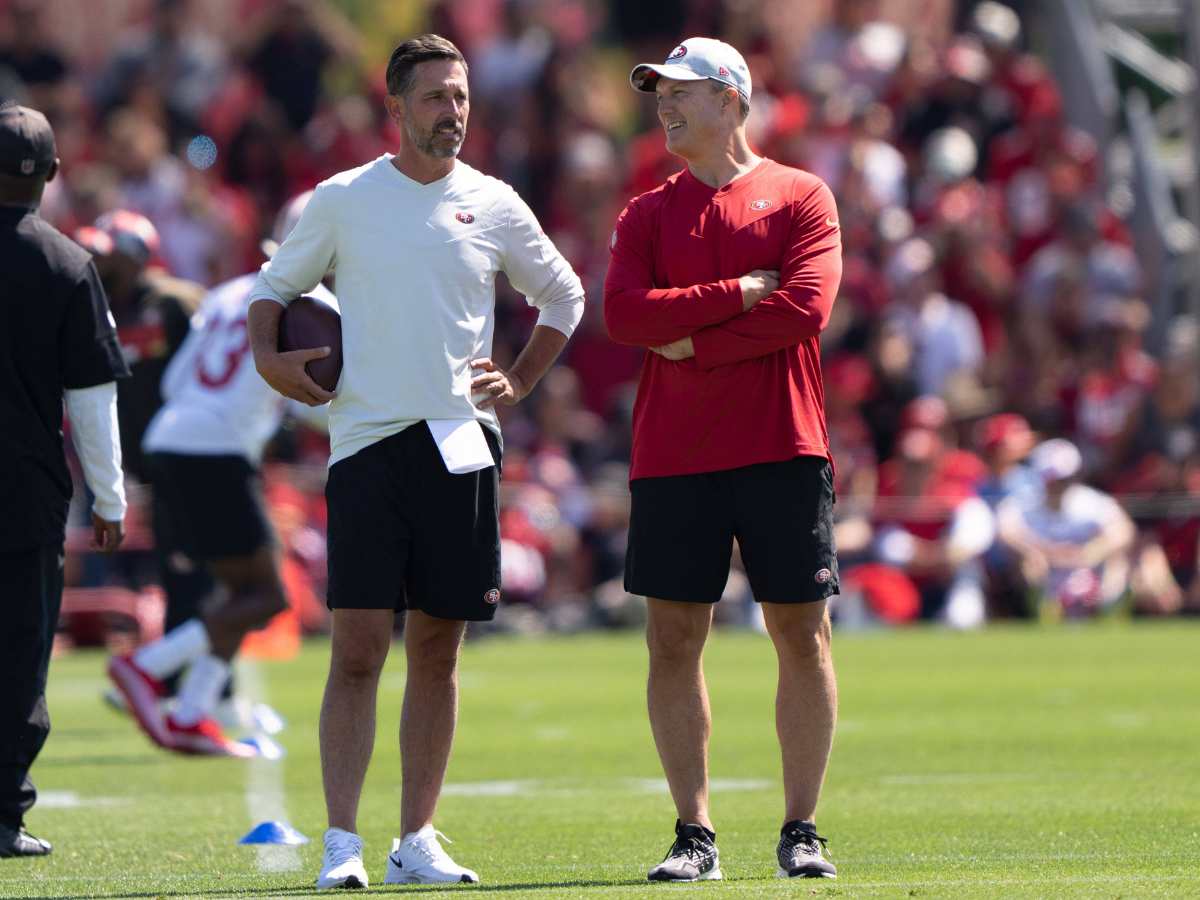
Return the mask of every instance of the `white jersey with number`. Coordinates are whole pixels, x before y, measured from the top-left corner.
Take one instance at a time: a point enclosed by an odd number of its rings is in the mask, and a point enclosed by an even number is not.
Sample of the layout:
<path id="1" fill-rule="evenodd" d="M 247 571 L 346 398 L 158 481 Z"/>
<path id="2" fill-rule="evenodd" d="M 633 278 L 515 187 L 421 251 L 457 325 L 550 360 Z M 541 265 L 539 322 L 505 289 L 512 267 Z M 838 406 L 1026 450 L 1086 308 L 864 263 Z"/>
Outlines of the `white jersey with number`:
<path id="1" fill-rule="evenodd" d="M 147 452 L 169 452 L 193 455 L 241 455 L 256 466 L 261 460 L 265 445 L 277 430 L 291 405 L 263 381 L 254 366 L 247 330 L 247 310 L 256 275 L 250 273 L 217 286 L 204 299 L 192 320 L 190 333 L 165 370 L 161 390 L 165 403 L 149 425 L 142 443 Z M 336 297 L 322 285 L 316 285 L 309 294 L 337 308 Z"/>

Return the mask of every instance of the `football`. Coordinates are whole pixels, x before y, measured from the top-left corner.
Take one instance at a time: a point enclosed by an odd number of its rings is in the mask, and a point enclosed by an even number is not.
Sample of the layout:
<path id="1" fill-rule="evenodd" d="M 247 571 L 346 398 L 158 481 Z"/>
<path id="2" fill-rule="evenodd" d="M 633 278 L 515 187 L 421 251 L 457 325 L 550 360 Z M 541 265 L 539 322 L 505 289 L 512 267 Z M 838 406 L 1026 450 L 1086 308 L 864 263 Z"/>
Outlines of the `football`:
<path id="1" fill-rule="evenodd" d="M 328 391 L 334 391 L 341 373 L 343 360 L 340 314 L 332 306 L 311 296 L 303 296 L 291 302 L 284 310 L 279 323 L 278 336 L 278 349 L 282 352 L 328 346 L 332 352 L 326 357 L 310 361 L 306 365 L 306 370 L 316 383 Z"/>

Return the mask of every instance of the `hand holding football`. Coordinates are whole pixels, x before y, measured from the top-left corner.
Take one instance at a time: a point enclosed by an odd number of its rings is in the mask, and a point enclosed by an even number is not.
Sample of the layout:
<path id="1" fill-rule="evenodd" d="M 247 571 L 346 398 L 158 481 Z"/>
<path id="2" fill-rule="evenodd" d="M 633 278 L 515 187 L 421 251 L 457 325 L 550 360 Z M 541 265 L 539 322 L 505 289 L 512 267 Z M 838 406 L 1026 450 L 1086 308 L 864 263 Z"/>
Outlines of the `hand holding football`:
<path id="1" fill-rule="evenodd" d="M 322 301 L 310 296 L 303 296 L 291 302 L 284 310 L 279 322 L 278 335 L 278 351 L 283 352 L 324 347 L 330 347 L 330 355 L 309 361 L 305 368 L 311 378 L 326 391 L 334 391 L 341 373 L 343 361 L 340 315 L 335 309 Z"/>

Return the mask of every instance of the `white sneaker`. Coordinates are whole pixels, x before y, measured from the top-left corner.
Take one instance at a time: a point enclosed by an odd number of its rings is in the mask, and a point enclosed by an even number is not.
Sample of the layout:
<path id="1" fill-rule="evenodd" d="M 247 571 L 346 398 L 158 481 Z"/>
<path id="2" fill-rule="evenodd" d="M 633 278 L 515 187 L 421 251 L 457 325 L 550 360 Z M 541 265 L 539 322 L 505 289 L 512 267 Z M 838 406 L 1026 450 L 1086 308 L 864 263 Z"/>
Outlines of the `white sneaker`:
<path id="1" fill-rule="evenodd" d="M 439 837 L 451 842 L 445 835 L 434 829 L 432 825 L 427 825 L 418 831 L 407 835 L 402 839 L 394 839 L 392 851 L 388 858 L 384 884 L 477 883 L 481 880 L 475 871 L 463 867 L 454 862 L 438 842 Z"/>
<path id="2" fill-rule="evenodd" d="M 329 828 L 324 835 L 324 855 L 322 869 L 317 881 L 317 888 L 321 890 L 333 888 L 368 888 L 368 879 L 362 859 L 362 839 L 357 835 L 338 828 Z"/>

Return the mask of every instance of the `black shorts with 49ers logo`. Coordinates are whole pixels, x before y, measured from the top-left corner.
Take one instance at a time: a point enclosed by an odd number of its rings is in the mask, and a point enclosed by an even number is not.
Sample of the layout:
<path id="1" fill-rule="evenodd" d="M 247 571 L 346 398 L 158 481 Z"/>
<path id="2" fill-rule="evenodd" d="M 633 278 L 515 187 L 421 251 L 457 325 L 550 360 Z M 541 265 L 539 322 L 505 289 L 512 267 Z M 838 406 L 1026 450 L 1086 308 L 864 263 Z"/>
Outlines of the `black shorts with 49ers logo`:
<path id="1" fill-rule="evenodd" d="M 491 621 L 500 601 L 499 483 L 501 455 L 496 435 L 483 428 L 495 465 L 467 474 L 450 474 L 426 424 L 421 421 L 332 465 L 326 487 L 328 514 L 328 604 L 329 608 L 416 609 L 438 618 L 471 621 Z"/>
<path id="2" fill-rule="evenodd" d="M 630 593 L 665 600 L 712 603 L 720 599 L 727 582 L 735 537 L 755 600 L 760 602 L 797 603 L 820 601 L 840 592 L 833 529 L 834 490 L 832 464 L 824 457 L 800 456 L 793 459 L 707 473 L 637 479 L 631 483 L 632 507 L 624 586 Z"/>

